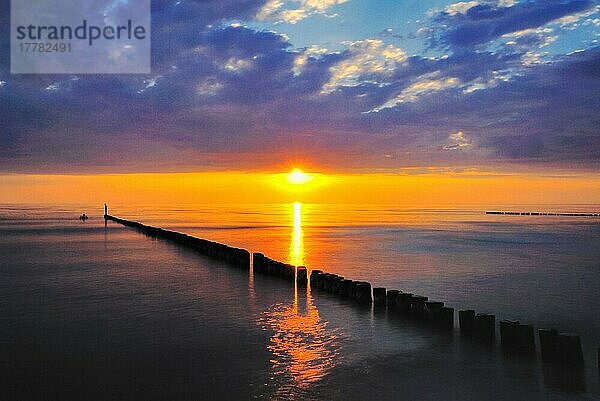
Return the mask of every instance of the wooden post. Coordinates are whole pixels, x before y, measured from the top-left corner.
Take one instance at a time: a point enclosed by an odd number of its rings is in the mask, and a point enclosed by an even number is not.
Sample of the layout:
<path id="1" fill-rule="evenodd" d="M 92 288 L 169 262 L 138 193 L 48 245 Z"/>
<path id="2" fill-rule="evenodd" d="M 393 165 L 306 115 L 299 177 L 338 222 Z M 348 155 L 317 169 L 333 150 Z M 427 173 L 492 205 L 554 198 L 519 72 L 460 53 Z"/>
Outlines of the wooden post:
<path id="1" fill-rule="evenodd" d="M 478 340 L 488 343 L 493 343 L 495 340 L 495 315 L 487 314 L 477 314 L 475 317 L 475 335 Z"/>
<path id="2" fill-rule="evenodd" d="M 424 296 L 417 295 L 413 295 L 410 300 L 410 304 L 409 315 L 412 319 L 419 320 L 423 319 L 425 316 L 425 303 L 428 299 L 428 297 Z"/>
<path id="3" fill-rule="evenodd" d="M 310 280 L 311 289 L 316 289 L 318 286 L 318 282 L 321 277 L 321 275 L 324 273 L 320 270 L 312 270 L 310 276 Z"/>
<path id="4" fill-rule="evenodd" d="M 373 300 L 374 306 L 379 307 L 385 307 L 386 305 L 386 288 L 380 287 L 375 287 L 377 288 L 373 288 Z"/>
<path id="5" fill-rule="evenodd" d="M 392 310 L 396 309 L 396 303 L 398 298 L 401 291 L 393 289 L 387 291 L 386 300 L 388 309 Z"/>
<path id="6" fill-rule="evenodd" d="M 306 286 L 307 284 L 307 270 L 305 266 L 298 266 L 296 270 L 296 276 L 297 284 L 302 286 Z"/>
<path id="7" fill-rule="evenodd" d="M 355 299 L 356 301 L 362 304 L 372 304 L 371 287 L 370 283 L 366 282 L 359 282 L 356 284 L 356 288 Z"/>
<path id="8" fill-rule="evenodd" d="M 413 296 L 413 294 L 409 293 L 399 293 L 396 302 L 396 308 L 399 313 L 403 315 L 408 315 L 408 314 L 410 310 L 411 300 Z"/>

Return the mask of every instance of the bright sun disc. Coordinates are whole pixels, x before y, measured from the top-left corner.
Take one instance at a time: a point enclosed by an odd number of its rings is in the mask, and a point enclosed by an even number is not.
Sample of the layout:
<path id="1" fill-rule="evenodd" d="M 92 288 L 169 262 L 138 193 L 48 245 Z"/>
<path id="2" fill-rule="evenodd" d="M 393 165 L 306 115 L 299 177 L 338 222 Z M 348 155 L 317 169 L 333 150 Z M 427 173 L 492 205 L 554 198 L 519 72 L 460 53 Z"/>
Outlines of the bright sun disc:
<path id="1" fill-rule="evenodd" d="M 287 179 L 290 184 L 297 185 L 301 185 L 306 183 L 312 180 L 313 179 L 312 175 L 305 173 L 300 169 L 294 169 L 293 171 L 287 174 Z"/>

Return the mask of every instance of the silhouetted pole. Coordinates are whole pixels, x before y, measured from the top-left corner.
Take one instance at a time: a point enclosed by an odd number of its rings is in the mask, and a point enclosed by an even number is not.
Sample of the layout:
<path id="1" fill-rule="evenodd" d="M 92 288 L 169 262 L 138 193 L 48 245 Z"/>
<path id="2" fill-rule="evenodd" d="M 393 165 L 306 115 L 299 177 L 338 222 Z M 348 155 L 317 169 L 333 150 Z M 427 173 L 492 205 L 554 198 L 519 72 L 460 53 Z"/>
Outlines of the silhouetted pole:
<path id="1" fill-rule="evenodd" d="M 372 289 L 373 297 L 373 302 L 376 307 L 385 307 L 387 302 L 386 296 L 387 290 L 386 292 L 386 288 L 380 287 L 376 287 Z"/>
<path id="2" fill-rule="evenodd" d="M 461 334 L 466 336 L 471 335 L 475 332 L 475 310 L 460 310 L 459 313 L 459 322 Z"/>
<path id="3" fill-rule="evenodd" d="M 522 355 L 535 355 L 535 343 L 533 326 L 522 324 L 518 321 L 508 320 L 502 320 L 500 324 L 501 345 L 504 350 L 510 353 Z"/>
<path id="4" fill-rule="evenodd" d="M 308 278 L 307 274 L 307 270 L 305 266 L 298 266 L 296 269 L 296 280 L 298 285 L 305 286 L 307 285 L 307 278 Z"/>
<path id="5" fill-rule="evenodd" d="M 106 202 L 104 205 L 104 217 L 106 221 L 108 214 L 108 208 Z"/>
<path id="6" fill-rule="evenodd" d="M 555 363 L 573 367 L 582 367 L 584 364 L 583 354 L 580 339 L 578 335 L 569 333 L 559 333 L 555 330 L 551 329 L 539 329 L 538 332 L 540 340 L 542 360 L 545 363 Z"/>

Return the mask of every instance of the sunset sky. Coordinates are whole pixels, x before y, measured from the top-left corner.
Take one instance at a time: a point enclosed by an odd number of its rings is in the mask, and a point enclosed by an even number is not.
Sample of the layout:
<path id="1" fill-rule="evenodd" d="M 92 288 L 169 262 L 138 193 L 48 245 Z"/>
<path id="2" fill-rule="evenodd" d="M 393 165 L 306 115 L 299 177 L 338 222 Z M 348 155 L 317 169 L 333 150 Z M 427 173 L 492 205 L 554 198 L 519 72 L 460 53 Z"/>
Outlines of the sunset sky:
<path id="1" fill-rule="evenodd" d="M 0 183 L 0 201 L 39 198 L 43 190 L 34 188 L 44 174 L 82 176 L 93 174 L 237 172 L 250 174 L 284 172 L 296 167 L 332 175 L 396 177 L 409 177 L 415 185 L 426 185 L 428 179 L 466 180 L 506 189 L 528 188 L 515 183 L 536 182 L 534 188 L 550 187 L 534 197 L 560 200 L 600 202 L 600 5 L 592 0 L 511 0 L 462 2 L 406 0 L 152 0 L 152 75 L 9 75 L 9 4 L 2 0 L 0 15 Z M 425 184 L 414 178 L 425 177 Z"/>

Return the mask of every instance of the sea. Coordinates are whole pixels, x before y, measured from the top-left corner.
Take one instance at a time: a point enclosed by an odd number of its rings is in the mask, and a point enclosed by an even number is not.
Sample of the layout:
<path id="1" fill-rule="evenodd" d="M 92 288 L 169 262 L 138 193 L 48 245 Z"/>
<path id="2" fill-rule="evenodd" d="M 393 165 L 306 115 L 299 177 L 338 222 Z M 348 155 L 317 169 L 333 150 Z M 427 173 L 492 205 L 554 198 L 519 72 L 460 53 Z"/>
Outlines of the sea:
<path id="1" fill-rule="evenodd" d="M 109 214 L 256 251 L 283 262 L 338 274 L 350 279 L 369 281 L 373 286 L 425 295 L 457 310 L 470 309 L 532 325 L 580 335 L 586 367 L 580 371 L 543 365 L 539 354 L 531 358 L 506 355 L 498 344 L 491 346 L 465 339 L 459 332 L 441 332 L 384 311 L 363 308 L 318 291 L 228 265 L 166 240 L 149 237 L 140 232 L 103 219 L 103 205 L 0 205 L 0 388 L 0 400 L 544 400 L 600 400 L 598 353 L 600 342 L 600 217 L 487 215 L 488 206 L 443 207 L 291 203 L 287 204 L 179 205 L 109 205 Z M 598 212 L 599 205 L 495 205 L 494 209 L 543 212 Z M 90 217 L 86 222 L 77 219 L 82 212 Z"/>

